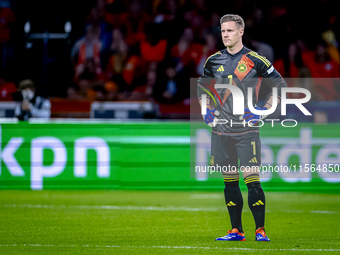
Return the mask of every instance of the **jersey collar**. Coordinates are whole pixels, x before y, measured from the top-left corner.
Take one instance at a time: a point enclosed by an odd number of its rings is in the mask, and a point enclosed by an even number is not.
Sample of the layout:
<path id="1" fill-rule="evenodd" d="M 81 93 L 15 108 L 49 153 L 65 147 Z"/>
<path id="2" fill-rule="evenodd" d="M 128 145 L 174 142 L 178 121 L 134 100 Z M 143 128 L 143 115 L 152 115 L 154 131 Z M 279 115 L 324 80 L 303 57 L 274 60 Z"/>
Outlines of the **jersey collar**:
<path id="1" fill-rule="evenodd" d="M 237 56 L 241 54 L 241 53 L 244 49 L 244 45 L 241 50 L 234 54 L 230 54 L 227 49 L 227 47 L 225 50 L 226 54 L 232 58 L 233 59 L 237 57 Z"/>

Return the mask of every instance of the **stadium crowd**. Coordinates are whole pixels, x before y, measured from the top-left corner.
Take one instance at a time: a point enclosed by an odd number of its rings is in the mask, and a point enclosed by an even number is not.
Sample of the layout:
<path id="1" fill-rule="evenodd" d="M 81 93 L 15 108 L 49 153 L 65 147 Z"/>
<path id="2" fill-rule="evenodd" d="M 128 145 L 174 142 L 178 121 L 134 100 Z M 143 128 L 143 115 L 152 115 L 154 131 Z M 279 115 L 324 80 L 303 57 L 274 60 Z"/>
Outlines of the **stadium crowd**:
<path id="1" fill-rule="evenodd" d="M 245 46 L 254 50 L 266 57 L 285 78 L 339 78 L 339 45 L 338 41 L 340 37 L 338 8 L 340 2 L 324 0 L 311 1 L 306 5 L 297 5 L 291 1 L 273 1 L 262 0 L 255 3 L 247 0 L 234 1 L 200 0 L 185 1 L 181 0 L 97 0 L 78 10 L 82 15 L 70 19 L 74 27 L 69 42 L 70 47 L 65 44 L 63 53 L 68 55 L 63 61 L 64 70 L 49 72 L 48 68 L 43 70 L 49 78 L 42 81 L 37 91 L 45 97 L 63 97 L 75 100 L 106 101 L 141 100 L 153 100 L 160 103 L 170 104 L 182 101 L 190 97 L 190 77 L 200 77 L 204 63 L 210 55 L 223 48 L 221 40 L 219 18 L 226 13 L 236 13 L 242 16 L 246 22 L 244 40 Z M 16 22 L 16 15 L 9 5 L 0 7 L 0 34 L 1 56 L 0 101 L 8 101 L 20 80 L 16 74 L 24 57 L 35 57 L 25 53 L 29 48 L 26 40 L 26 49 L 17 50 L 19 44 L 13 41 L 23 36 L 22 22 Z M 310 90 L 315 101 L 329 101 L 340 100 L 340 86 L 332 82 L 308 83 L 302 85 Z M 61 93 L 54 88 L 53 77 L 60 83 L 68 84 L 60 87 Z M 41 82 L 35 78 L 27 76 L 27 72 L 25 78 L 35 79 L 36 84 Z M 81 21 L 73 22 L 80 17 L 86 17 Z"/>

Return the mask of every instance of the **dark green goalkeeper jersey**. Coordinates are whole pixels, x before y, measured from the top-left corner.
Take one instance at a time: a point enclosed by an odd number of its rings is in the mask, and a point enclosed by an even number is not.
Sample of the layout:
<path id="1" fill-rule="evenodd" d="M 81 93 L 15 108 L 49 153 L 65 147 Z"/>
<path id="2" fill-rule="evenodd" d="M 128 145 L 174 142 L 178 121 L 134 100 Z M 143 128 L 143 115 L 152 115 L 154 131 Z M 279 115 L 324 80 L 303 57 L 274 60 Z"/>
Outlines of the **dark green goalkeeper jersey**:
<path id="1" fill-rule="evenodd" d="M 257 102 L 261 84 L 264 77 L 274 87 L 278 88 L 278 97 L 280 100 L 281 88 L 287 86 L 285 81 L 266 58 L 247 48 L 243 47 L 237 54 L 230 54 L 226 49 L 219 51 L 208 58 L 204 66 L 203 75 L 199 78 L 197 86 L 197 93 L 199 101 L 202 97 L 202 94 L 206 94 L 208 99 L 212 97 L 208 94 L 213 95 L 215 100 L 221 107 L 215 107 L 220 113 L 219 119 L 224 119 L 229 122 L 226 124 L 217 124 L 212 130 L 212 132 L 221 135 L 234 135 L 243 134 L 251 132 L 259 132 L 259 127 L 249 127 L 246 122 L 245 127 L 240 119 L 240 115 L 233 115 L 233 95 L 229 89 L 218 89 L 214 90 L 214 84 L 231 84 L 238 87 L 243 92 L 244 98 L 244 108 L 248 108 L 248 89 L 250 86 L 253 96 L 253 106 L 255 107 Z M 206 92 L 210 89 L 210 93 Z M 229 123 L 232 122 L 232 127 Z"/>

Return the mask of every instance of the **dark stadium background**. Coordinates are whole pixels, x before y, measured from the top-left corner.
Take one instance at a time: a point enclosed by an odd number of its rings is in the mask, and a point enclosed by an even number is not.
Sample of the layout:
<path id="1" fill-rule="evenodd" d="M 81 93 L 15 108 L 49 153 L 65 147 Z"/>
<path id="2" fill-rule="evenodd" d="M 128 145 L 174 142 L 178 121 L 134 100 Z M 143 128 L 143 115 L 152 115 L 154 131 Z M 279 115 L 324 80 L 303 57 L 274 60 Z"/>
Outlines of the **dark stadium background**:
<path id="1" fill-rule="evenodd" d="M 164 101 L 161 95 L 165 88 L 164 82 L 160 77 L 165 75 L 165 67 L 172 61 L 176 62 L 171 56 L 171 47 L 177 43 L 184 29 L 191 24 L 183 19 L 184 14 L 192 12 L 198 17 L 203 19 L 202 30 L 210 24 L 213 14 L 217 14 L 219 18 L 226 13 L 236 13 L 242 16 L 246 23 L 246 35 L 248 39 L 266 43 L 271 47 L 274 53 L 273 62 L 282 59 L 284 60 L 284 66 L 287 70 L 288 47 L 290 43 L 298 43 L 299 47 L 303 44 L 303 50 L 314 51 L 318 44 L 322 42 L 322 33 L 327 30 L 332 30 L 337 40 L 340 36 L 339 16 L 337 11 L 339 7 L 339 1 L 249 1 L 245 0 L 239 1 L 184 1 L 176 0 L 176 16 L 172 23 L 164 22 L 150 28 L 146 27 L 147 31 L 156 31 L 159 40 L 164 38 L 168 41 L 166 58 L 160 62 L 158 68 L 158 88 L 153 95 L 158 101 Z M 75 0 L 71 1 L 62 0 L 58 1 L 1 1 L 5 5 L 9 5 L 15 14 L 16 20 L 13 26 L 11 41 L 14 58 L 10 60 L 5 71 L 11 80 L 17 84 L 20 80 L 28 78 L 33 79 L 40 94 L 46 97 L 67 97 L 67 88 L 73 86 L 74 69 L 70 60 L 70 52 L 75 42 L 85 34 L 85 26 L 91 23 L 87 19 L 92 9 L 96 4 L 96 0 L 84 1 Z M 44 66 L 43 59 L 44 55 L 43 40 L 30 40 L 33 44 L 31 49 L 26 48 L 27 38 L 24 31 L 24 26 L 28 19 L 31 25 L 31 33 L 64 33 L 65 22 L 69 20 L 73 26 L 68 40 L 48 40 L 48 64 Z M 161 5 L 168 1 L 136 1 L 140 3 L 141 8 L 150 18 L 150 25 L 157 14 L 167 13 Z M 115 0 L 110 2 L 106 7 L 107 12 L 115 15 L 129 12 L 131 1 Z M 189 90 L 179 88 L 179 94 L 172 101 L 177 102 L 189 97 Z M 194 42 L 204 45 L 206 40 L 205 36 L 195 33 Z M 220 50 L 223 46 L 216 31 L 208 31 L 215 33 L 217 44 L 216 48 Z M 196 77 L 199 75 L 189 76 L 193 73 L 184 73 L 183 77 Z M 102 61 L 102 68 L 105 69 L 107 58 Z M 251 47 L 249 40 L 245 40 L 245 45 Z M 124 25 L 117 27 L 124 30 Z M 154 7 L 158 2 L 160 7 Z M 109 49 L 106 54 L 110 54 Z"/>
<path id="2" fill-rule="evenodd" d="M 339 52 L 340 30 L 340 1 L 320 0 L 305 1 L 193 0 L 61 0 L 57 1 L 19 0 L 0 0 L 0 250 L 0 254 L 99 254 L 146 254 L 155 253 L 218 254 L 222 251 L 267 254 L 340 252 L 339 236 L 340 192 L 340 56 Z M 279 108 L 271 117 L 278 119 L 296 119 L 299 124 L 294 128 L 284 128 L 277 121 L 273 129 L 268 123 L 261 129 L 262 165 L 295 165 L 298 170 L 309 170 L 301 173 L 261 173 L 261 180 L 266 196 L 266 231 L 272 243 L 254 243 L 254 221 L 247 205 L 247 187 L 241 177 L 240 185 L 244 200 L 243 221 L 247 242 L 229 244 L 214 241 L 216 237 L 225 235 L 230 225 L 223 195 L 224 186 L 220 173 L 196 173 L 195 166 L 209 166 L 211 130 L 202 119 L 196 96 L 196 78 L 200 76 L 205 59 L 223 47 L 220 38 L 219 18 L 227 13 L 238 14 L 246 21 L 244 45 L 264 55 L 284 77 L 289 87 L 304 87 L 312 93 L 312 99 L 305 105 L 313 116 L 305 116 L 293 104 L 287 107 L 287 116 L 281 116 Z M 19 121 L 14 115 L 14 110 L 21 102 L 14 101 L 20 82 L 31 78 L 38 94 L 51 102 L 51 119 L 32 118 L 27 121 Z M 92 56 L 85 58 L 80 46 L 87 31 L 93 40 Z M 271 90 L 265 80 L 260 90 L 259 105 L 264 102 Z M 321 164 L 338 166 L 332 174 L 320 171 Z M 44 40 L 40 37 L 57 36 L 65 38 Z M 302 96 L 290 92 L 289 97 L 298 98 Z M 71 31 L 65 32 L 65 24 L 71 25 Z M 104 46 L 97 52 L 97 43 Z M 101 15 L 96 16 L 99 7 Z"/>

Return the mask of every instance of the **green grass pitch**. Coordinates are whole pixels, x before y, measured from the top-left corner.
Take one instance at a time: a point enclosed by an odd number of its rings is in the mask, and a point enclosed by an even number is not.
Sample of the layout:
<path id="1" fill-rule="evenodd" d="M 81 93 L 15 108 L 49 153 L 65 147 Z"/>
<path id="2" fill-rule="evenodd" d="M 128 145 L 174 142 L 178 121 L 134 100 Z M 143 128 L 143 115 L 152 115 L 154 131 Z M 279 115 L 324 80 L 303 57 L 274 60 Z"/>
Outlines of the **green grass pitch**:
<path id="1" fill-rule="evenodd" d="M 246 193 L 243 193 L 244 199 L 243 223 L 246 237 L 246 242 L 223 242 L 213 241 L 217 237 L 225 235 L 230 226 L 229 219 L 222 192 L 124 191 L 8 191 L 0 191 L 0 254 L 228 254 L 251 254 L 255 253 L 268 254 L 333 254 L 340 253 L 340 195 L 335 194 L 288 193 L 266 192 L 267 205 L 266 224 L 267 235 L 272 239 L 271 243 L 257 243 L 254 239 L 254 221 L 248 208 Z"/>

